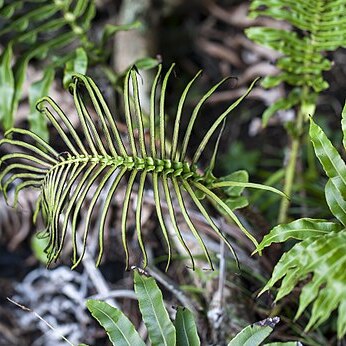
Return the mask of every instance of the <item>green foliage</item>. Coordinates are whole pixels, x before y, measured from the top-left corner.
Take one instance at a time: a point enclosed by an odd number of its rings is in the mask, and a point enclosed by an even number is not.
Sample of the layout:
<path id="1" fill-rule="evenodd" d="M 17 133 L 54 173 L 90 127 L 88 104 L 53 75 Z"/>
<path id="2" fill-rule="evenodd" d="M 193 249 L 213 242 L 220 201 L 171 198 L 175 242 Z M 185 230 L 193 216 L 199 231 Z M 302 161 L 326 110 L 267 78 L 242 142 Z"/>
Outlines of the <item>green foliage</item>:
<path id="1" fill-rule="evenodd" d="M 225 196 L 224 201 L 231 210 L 245 207 L 248 205 L 248 201 L 246 197 L 242 195 L 244 190 L 244 186 L 229 186 L 224 188 Z M 247 171 L 241 170 L 232 173 L 219 179 L 220 182 L 228 182 L 226 181 L 233 182 L 248 183 L 248 179 L 249 177 Z"/>
<path id="2" fill-rule="evenodd" d="M 265 112 L 263 116 L 264 125 L 269 119 L 278 109 L 288 109 L 299 104 L 303 104 L 306 114 L 313 114 L 315 94 L 327 89 L 328 84 L 323 77 L 323 72 L 331 68 L 332 62 L 323 54 L 328 51 L 333 51 L 340 47 L 346 47 L 346 23 L 344 19 L 344 13 L 346 9 L 346 0 L 318 0 L 314 1 L 306 0 L 295 1 L 289 0 L 252 0 L 250 7 L 250 17 L 255 18 L 259 16 L 265 16 L 288 22 L 295 30 L 289 30 L 265 27 L 252 27 L 246 30 L 247 36 L 255 42 L 269 47 L 283 54 L 276 62 L 276 66 L 282 71 L 278 75 L 265 77 L 262 83 L 265 88 L 270 88 L 284 82 L 294 87 L 288 96 L 272 104 Z M 302 93 L 303 86 L 308 88 L 314 93 Z"/>
<path id="3" fill-rule="evenodd" d="M 194 317 L 191 311 L 183 307 L 177 306 L 177 312 L 175 322 L 175 327 L 177 331 L 177 346 L 192 346 L 201 344 L 198 335 Z"/>
<path id="4" fill-rule="evenodd" d="M 154 279 L 150 277 L 142 269 L 134 269 L 134 285 L 139 307 L 144 323 L 147 328 L 150 341 L 152 346 L 200 346 L 200 341 L 194 316 L 191 311 L 184 307 L 178 307 L 174 324 L 170 321 L 168 313 L 164 305 L 162 294 Z M 95 300 L 88 300 L 87 307 L 93 316 L 105 330 L 109 338 L 113 345 L 132 345 L 145 345 L 136 331 L 134 326 L 124 314 L 118 309 L 104 302 Z M 269 318 L 248 326 L 239 333 L 227 346 L 259 346 L 272 332 L 275 326 L 279 322 L 279 318 Z M 289 342 L 281 343 L 266 344 L 266 345 L 295 346 L 302 345 L 298 342 Z"/>
<path id="5" fill-rule="evenodd" d="M 276 325 L 280 320 L 277 316 L 273 318 L 268 318 L 262 321 L 253 324 L 246 327 L 235 336 L 228 344 L 228 346 L 258 346 L 262 344 L 273 331 Z M 272 346 L 276 345 L 281 346 L 298 346 L 302 344 L 299 342 L 277 342 L 273 343 L 265 344 L 267 346 L 271 345 Z"/>
<path id="6" fill-rule="evenodd" d="M 162 294 L 153 278 L 142 275 L 136 270 L 134 273 L 134 279 L 135 291 L 138 298 L 140 311 L 144 322 L 147 328 L 150 340 L 153 345 L 172 345 L 176 344 L 176 331 L 174 326 L 170 319 L 167 311 L 164 305 Z M 185 329 L 181 330 L 185 332 Z"/>
<path id="7" fill-rule="evenodd" d="M 134 269 L 134 286 L 143 320 L 147 328 L 151 345 L 164 345 L 168 346 L 173 345 L 187 345 L 196 346 L 200 345 L 197 329 L 192 313 L 187 308 L 178 307 L 174 326 L 164 305 L 162 294 L 154 279 L 150 277 L 141 270 Z M 92 300 L 89 300 L 86 305 L 92 314 L 106 331 L 113 345 L 146 345 L 140 338 L 133 325 L 121 311 L 104 302 Z"/>
<path id="8" fill-rule="evenodd" d="M 109 338 L 113 345 L 122 346 L 129 346 L 136 345 L 141 346 L 145 344 L 138 334 L 130 320 L 119 310 L 113 307 L 107 303 L 102 301 L 94 300 L 88 300 L 86 305 L 92 315 L 100 324 L 105 330 Z"/>
<path id="9" fill-rule="evenodd" d="M 94 0 L 31 0 L 27 1 L 19 0 L 13 1 L 9 0 L 0 2 L 0 16 L 1 20 L 0 35 L 2 42 L 6 43 L 4 50 L 0 57 L 0 123 L 6 131 L 13 126 L 15 113 L 22 95 L 22 89 L 25 81 L 28 64 L 33 59 L 38 59 L 42 61 L 42 78 L 30 87 L 29 98 L 31 109 L 29 120 L 31 130 L 44 138 L 49 138 L 45 120 L 35 109 L 35 105 L 38 99 L 46 95 L 53 81 L 55 70 L 65 68 L 65 74 L 64 81 L 66 85 L 70 82 L 71 70 L 84 74 L 89 64 L 105 62 L 108 57 L 107 51 L 105 46 L 110 36 L 120 30 L 127 30 L 139 27 L 139 23 L 122 26 L 107 25 L 103 28 L 102 39 L 97 42 L 92 41 L 88 38 L 96 10 Z M 18 52 L 18 59 L 13 59 L 13 51 Z"/>
<path id="10" fill-rule="evenodd" d="M 235 141 L 228 149 L 228 152 L 221 157 L 218 161 L 218 167 L 221 167 L 223 171 L 227 172 L 242 169 L 246 170 L 250 175 L 255 174 L 260 160 L 260 151 L 246 148 L 243 143 L 239 141 Z"/>
<path id="11" fill-rule="evenodd" d="M 346 232 L 345 228 L 346 220 L 346 191 L 345 178 L 346 166 L 344 161 L 322 130 L 314 121 L 310 118 L 310 137 L 314 147 L 315 153 L 323 167 L 329 179 L 325 187 L 325 194 L 328 205 L 336 221 L 301 219 L 286 225 L 280 225 L 274 228 L 263 240 L 258 248 L 260 250 L 274 242 L 282 242 L 290 238 L 300 241 L 281 257 L 273 272 L 272 277 L 263 289 L 262 292 L 274 286 L 278 281 L 283 279 L 276 297 L 276 301 L 289 294 L 300 281 L 305 281 L 312 273 L 312 279 L 304 285 L 300 295 L 299 306 L 295 319 L 299 318 L 306 308 L 312 303 L 312 314 L 306 330 L 318 326 L 329 318 L 333 310 L 338 309 L 337 333 L 339 338 L 343 337 L 346 332 L 346 277 L 345 273 L 346 257 Z M 345 147 L 346 139 L 345 122 L 346 112 L 346 107 L 344 107 L 342 123 L 343 127 L 343 142 Z"/>
<path id="12" fill-rule="evenodd" d="M 48 263 L 57 259 L 63 248 L 69 223 L 71 224 L 73 255 L 73 269 L 80 263 L 84 255 L 93 212 L 103 190 L 106 196 L 101 207 L 98 226 L 99 238 L 99 252 L 97 264 L 101 262 L 104 246 L 104 232 L 106 217 L 121 179 L 129 173 L 121 217 L 121 236 L 126 258 L 126 268 L 129 264 L 129 253 L 127 243 L 127 216 L 132 191 L 137 175 L 139 175 L 138 194 L 135 219 L 138 242 L 143 256 L 143 266 L 147 266 L 147 256 L 141 231 L 141 212 L 143 196 L 146 181 L 151 175 L 157 216 L 168 251 L 167 269 L 171 259 L 171 244 L 161 209 L 160 181 L 172 224 L 178 238 L 191 260 L 192 268 L 195 268 L 194 260 L 178 228 L 172 201 L 174 192 L 181 213 L 191 231 L 198 241 L 211 268 L 213 267 L 209 253 L 185 206 L 182 189 L 184 190 L 218 236 L 225 241 L 232 252 L 232 246 L 219 229 L 196 194 L 204 195 L 225 212 L 257 246 L 257 241 L 244 227 L 231 209 L 213 190 L 232 186 L 256 188 L 282 193 L 272 188 L 257 184 L 235 181 L 218 181 L 208 169 L 205 174 L 199 172 L 196 165 L 205 147 L 218 127 L 232 110 L 240 103 L 253 87 L 253 82 L 247 92 L 224 111 L 206 133 L 195 153 L 191 163 L 187 162 L 186 153 L 193 127 L 202 105 L 214 91 L 224 80 L 210 89 L 193 110 L 188 126 L 183 138 L 182 150 L 178 150 L 178 140 L 180 129 L 180 119 L 185 99 L 192 82 L 188 84 L 179 101 L 173 132 L 172 146 L 168 148 L 166 137 L 165 120 L 165 96 L 168 79 L 173 68 L 173 64 L 164 77 L 159 99 L 159 111 L 157 115 L 155 104 L 157 86 L 161 71 L 161 65 L 152 87 L 150 118 L 150 143 L 146 145 L 143 124 L 143 114 L 140 103 L 137 76 L 134 69 L 130 69 L 125 77 L 124 92 L 124 106 L 130 150 L 125 147 L 115 121 L 99 89 L 90 78 L 79 74 L 74 76 L 74 80 L 69 89 L 73 96 L 82 130 L 80 135 L 60 108 L 51 98 L 45 97 L 40 100 L 37 107 L 53 125 L 59 135 L 59 142 L 66 145 L 66 151 L 59 153 L 34 133 L 26 130 L 12 129 L 5 133 L 6 138 L 0 141 L 0 145 L 12 145 L 11 154 L 4 155 L 1 160 L 3 170 L 0 176 L 0 180 L 5 197 L 12 183 L 21 178 L 21 183 L 17 184 L 14 193 L 14 204 L 17 204 L 18 195 L 21 190 L 28 187 L 38 187 L 41 193 L 37 203 L 35 218 L 40 210 L 47 226 L 42 234 L 49 237 L 48 254 Z M 78 256 L 76 238 L 78 219 L 83 211 L 83 248 Z M 86 202 L 87 193 L 95 187 L 90 203 Z M 86 108 L 88 100 L 93 105 L 95 116 Z M 14 146 L 27 150 L 30 154 L 15 151 Z M 135 138 L 134 127 L 138 127 L 138 144 Z M 157 136 L 160 140 L 156 141 L 156 117 L 159 124 Z M 30 137 L 34 144 L 27 143 Z M 132 87 L 133 97 L 129 95 Z M 12 139 L 14 135 L 20 139 Z"/>
<path id="13" fill-rule="evenodd" d="M 276 324 L 278 323 L 279 319 L 276 317 L 272 319 L 271 318 L 263 321 L 259 323 L 257 323 L 250 325 L 245 328 L 240 332 L 229 342 L 228 346 L 245 346 L 260 345 L 272 332 Z"/>

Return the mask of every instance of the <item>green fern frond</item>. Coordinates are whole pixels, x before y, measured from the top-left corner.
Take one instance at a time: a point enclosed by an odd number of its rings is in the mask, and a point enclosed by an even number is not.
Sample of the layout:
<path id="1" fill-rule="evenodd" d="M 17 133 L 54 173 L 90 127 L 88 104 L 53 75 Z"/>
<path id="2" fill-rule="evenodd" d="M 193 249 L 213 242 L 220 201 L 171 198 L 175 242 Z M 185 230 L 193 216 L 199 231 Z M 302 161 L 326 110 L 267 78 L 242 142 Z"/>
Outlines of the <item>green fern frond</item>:
<path id="1" fill-rule="evenodd" d="M 330 69 L 332 64 L 322 53 L 332 51 L 340 47 L 346 47 L 346 24 L 344 16 L 346 9 L 346 0 L 331 1 L 323 0 L 317 0 L 313 2 L 306 0 L 295 1 L 289 0 L 255 0 L 251 2 L 250 17 L 266 16 L 286 21 L 295 28 L 301 30 L 301 34 L 296 32 L 264 27 L 255 27 L 247 29 L 247 35 L 255 41 L 281 52 L 284 56 L 278 59 L 277 66 L 283 71 L 276 77 L 267 77 L 263 83 L 270 88 L 284 81 L 293 86 L 300 86 L 307 85 L 313 88 L 317 93 L 329 87 L 323 77 L 322 72 Z"/>
<path id="2" fill-rule="evenodd" d="M 258 251 L 275 242 L 283 242 L 290 238 L 301 241 L 283 255 L 272 273 L 272 277 L 262 291 L 270 289 L 280 280 L 282 281 L 276 297 L 277 302 L 292 291 L 299 282 L 305 282 L 300 295 L 299 305 L 296 320 L 311 303 L 312 309 L 311 317 L 306 329 L 317 327 L 328 319 L 334 310 L 338 308 L 337 334 L 340 339 L 346 334 L 346 234 L 346 165 L 341 156 L 321 129 L 314 121 L 310 118 L 310 137 L 314 147 L 316 155 L 323 167 L 329 179 L 325 187 L 325 197 L 330 210 L 335 219 L 331 221 L 316 219 L 300 219 L 288 224 L 279 225 L 272 229 L 270 233 L 264 237 L 258 248 Z M 346 143 L 346 133 L 344 124 L 346 117 L 346 106 L 344 106 L 342 122 L 344 135 L 344 146 Z M 312 278 L 307 284 L 306 279 L 312 274 Z"/>
<path id="3" fill-rule="evenodd" d="M 178 147 L 182 109 L 187 93 L 196 76 L 184 91 L 180 99 L 173 131 L 172 147 L 167 146 L 165 111 L 165 98 L 168 79 L 173 67 L 164 76 L 157 109 L 155 100 L 158 83 L 161 72 L 160 66 L 152 87 L 150 118 L 150 144 L 146 144 L 143 125 L 143 113 L 140 105 L 137 76 L 134 69 L 130 69 L 125 77 L 124 92 L 125 119 L 128 133 L 129 149 L 125 144 L 120 134 L 116 123 L 99 89 L 90 78 L 79 74 L 75 75 L 69 89 L 73 97 L 82 131 L 77 130 L 57 104 L 49 97 L 42 98 L 37 106 L 55 128 L 67 149 L 63 152 L 59 153 L 35 134 L 27 130 L 13 129 L 9 130 L 0 144 L 15 146 L 27 151 L 8 154 L 1 158 L 3 170 L 0 176 L 0 181 L 5 194 L 15 180 L 20 179 L 20 183 L 15 187 L 15 203 L 21 190 L 30 186 L 37 187 L 41 190 L 38 206 L 47 224 L 43 233 L 50 237 L 47 249 L 49 262 L 56 260 L 61 253 L 69 226 L 71 227 L 73 248 L 73 267 L 77 266 L 82 260 L 85 250 L 93 213 L 102 193 L 107 194 L 100 209 L 100 216 L 97 224 L 99 235 L 99 250 L 97 265 L 101 260 L 104 249 L 104 233 L 106 218 L 113 198 L 122 179 L 127 179 L 121 218 L 121 235 L 128 269 L 129 255 L 127 243 L 127 215 L 134 183 L 138 182 L 138 193 L 135 217 L 137 236 L 145 267 L 147 263 L 147 256 L 141 231 L 141 210 L 145 185 L 150 176 L 154 195 L 156 211 L 168 252 L 167 268 L 172 256 L 171 242 L 161 208 L 163 196 L 167 204 L 170 220 L 178 238 L 191 260 L 193 269 L 195 265 L 192 255 L 179 230 L 175 215 L 179 211 L 199 243 L 211 268 L 213 268 L 210 256 L 201 236 L 192 221 L 186 208 L 182 189 L 186 193 L 217 235 L 226 242 L 230 249 L 234 254 L 231 244 L 212 219 L 197 196 L 199 192 L 206 196 L 227 213 L 256 246 L 257 240 L 247 231 L 231 209 L 213 190 L 227 186 L 252 187 L 273 190 L 262 185 L 222 181 L 218 186 L 216 178 L 199 172 L 196 165 L 201 154 L 213 134 L 228 115 L 248 94 L 256 81 L 252 83 L 247 92 L 224 111 L 205 135 L 197 149 L 192 164 L 187 161 L 186 152 L 191 136 L 193 126 L 203 103 L 216 88 L 211 88 L 196 106 L 193 112 L 183 140 L 182 152 Z M 79 215 L 83 217 L 84 228 L 82 235 L 83 247 L 78 257 L 76 235 Z M 85 96 L 91 101 L 94 114 L 87 108 Z M 86 204 L 86 196 L 94 188 L 91 200 Z M 172 199 L 177 199 L 179 210 L 174 210 Z M 27 142 L 28 138 L 37 143 L 36 146 Z M 134 128 L 138 129 L 138 141 L 135 135 Z M 154 127 L 158 117 L 159 128 Z"/>
<path id="4" fill-rule="evenodd" d="M 312 328 L 316 328 L 328 319 L 333 310 L 338 309 L 338 321 L 337 325 L 338 337 L 341 338 L 346 332 L 346 277 L 345 273 L 346 259 L 346 231 L 343 230 L 337 233 L 332 232 L 323 236 L 313 238 L 309 238 L 295 245 L 291 250 L 284 254 L 276 266 L 272 274 L 272 277 L 264 288 L 262 292 L 272 287 L 282 278 L 282 282 L 276 296 L 276 302 L 291 292 L 298 283 L 305 280 L 312 274 L 312 279 L 304 285 L 300 295 L 299 306 L 295 319 L 298 319 L 312 302 L 312 312 L 310 320 L 306 327 L 306 331 Z"/>
<path id="5" fill-rule="evenodd" d="M 325 52 L 335 50 L 340 47 L 346 47 L 346 22 L 344 16 L 346 9 L 346 0 L 318 0 L 314 1 L 306 0 L 293 1 L 289 0 L 252 0 L 250 7 L 250 17 L 255 18 L 259 16 L 265 16 L 290 23 L 294 30 L 289 30 L 266 27 L 252 27 L 247 29 L 246 33 L 249 38 L 257 43 L 267 46 L 283 54 L 276 62 L 276 66 L 280 69 L 278 75 L 265 77 L 261 85 L 267 88 L 273 87 L 283 82 L 295 87 L 286 99 L 281 99 L 269 107 L 263 116 L 266 124 L 268 120 L 278 109 L 288 109 L 300 103 L 314 104 L 313 95 L 309 95 L 312 100 L 303 99 L 308 96 L 301 92 L 299 88 L 307 87 L 317 94 L 329 87 L 323 76 L 323 72 L 331 68 L 332 62 L 325 56 Z"/>
<path id="6" fill-rule="evenodd" d="M 37 81 L 30 87 L 29 96 L 32 112 L 28 119 L 32 130 L 42 136 L 48 137 L 47 129 L 45 128 L 44 117 L 40 117 L 34 108 L 38 99 L 47 94 L 54 77 L 55 70 L 59 68 L 65 68 L 64 84 L 69 83 L 70 69 L 79 73 L 86 73 L 88 64 L 103 62 L 107 59 L 105 44 L 110 36 L 120 30 L 127 30 L 138 27 L 139 23 L 121 26 L 107 25 L 103 28 L 102 38 L 97 42 L 90 41 L 89 33 L 96 10 L 94 0 L 31 0 L 27 1 L 19 0 L 9 0 L 0 2 L 0 16 L 1 20 L 0 33 L 0 38 L 5 45 L 4 50 L 0 57 L 0 123 L 6 131 L 13 126 L 15 113 L 22 94 L 22 89 L 26 76 L 27 67 L 30 61 L 35 58 L 44 61 L 44 74 L 41 80 Z M 13 59 L 13 51 L 19 52 L 17 60 Z"/>

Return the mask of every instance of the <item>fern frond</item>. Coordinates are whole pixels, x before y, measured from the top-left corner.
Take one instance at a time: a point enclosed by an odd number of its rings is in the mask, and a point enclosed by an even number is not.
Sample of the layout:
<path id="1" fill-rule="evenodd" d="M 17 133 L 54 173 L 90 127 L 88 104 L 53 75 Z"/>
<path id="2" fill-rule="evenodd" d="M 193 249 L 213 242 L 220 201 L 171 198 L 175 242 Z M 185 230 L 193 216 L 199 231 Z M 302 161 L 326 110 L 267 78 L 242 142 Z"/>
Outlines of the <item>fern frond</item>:
<path id="1" fill-rule="evenodd" d="M 276 301 L 281 299 L 292 291 L 295 286 L 300 282 L 305 280 L 312 273 L 312 279 L 303 288 L 300 295 L 299 306 L 295 319 L 299 318 L 309 305 L 312 303 L 312 314 L 306 330 L 317 327 L 328 319 L 333 310 L 339 308 L 338 315 L 338 337 L 341 338 L 346 332 L 346 321 L 344 317 L 346 313 L 346 277 L 345 272 L 346 258 L 345 254 L 346 248 L 346 231 L 343 230 L 337 233 L 332 232 L 323 236 L 313 238 L 309 238 L 295 245 L 291 250 L 284 254 L 276 266 L 273 272 L 270 280 L 264 288 L 262 292 L 270 288 L 282 278 L 282 282 L 276 296 Z"/>
<path id="2" fill-rule="evenodd" d="M 322 72 L 331 69 L 331 61 L 324 57 L 323 52 L 332 51 L 340 47 L 346 47 L 346 23 L 343 15 L 346 10 L 346 0 L 337 0 L 332 2 L 325 0 L 317 0 L 313 2 L 306 0 L 295 1 L 289 0 L 255 0 L 251 2 L 250 17 L 267 16 L 279 20 L 285 20 L 295 28 L 301 30 L 300 34 L 296 32 L 264 27 L 255 27 L 247 29 L 247 35 L 255 41 L 283 53 L 283 57 L 278 59 L 277 65 L 282 71 L 278 76 L 267 77 L 263 83 L 270 88 L 284 81 L 291 85 L 296 86 L 308 85 L 318 93 L 329 86 L 323 77 Z"/>
<path id="3" fill-rule="evenodd" d="M 325 197 L 330 210 L 335 219 L 331 221 L 316 219 L 300 219 L 288 224 L 279 225 L 272 229 L 270 233 L 264 237 L 258 248 L 260 250 L 274 242 L 283 242 L 290 238 L 301 241 L 283 255 L 275 267 L 271 278 L 261 292 L 269 289 L 282 279 L 281 285 L 277 293 L 276 301 L 281 299 L 292 291 L 299 282 L 305 282 L 304 286 L 301 292 L 299 302 L 299 308 L 295 318 L 299 318 L 307 307 L 312 303 L 312 310 L 311 317 L 306 329 L 314 328 L 326 321 L 334 310 L 338 308 L 338 315 L 337 328 L 338 338 L 342 338 L 346 333 L 346 276 L 345 272 L 346 260 L 346 190 L 345 177 L 346 167 L 343 159 L 319 126 L 310 118 L 310 137 L 314 147 L 315 153 L 329 179 L 325 187 Z M 344 125 L 346 114 L 344 107 L 342 124 Z M 306 284 L 306 279 L 312 274 L 312 278 Z"/>
<path id="4" fill-rule="evenodd" d="M 69 226 L 71 231 L 73 253 L 72 257 L 73 269 L 81 262 L 87 245 L 88 233 L 92 225 L 92 219 L 97 203 L 101 203 L 99 208 L 100 216 L 97 224 L 99 237 L 99 249 L 97 264 L 101 261 L 104 249 L 104 235 L 106 218 L 113 198 L 121 181 L 127 178 L 125 195 L 123 200 L 121 220 L 121 237 L 126 259 L 126 267 L 129 268 L 129 252 L 127 242 L 127 217 L 133 186 L 138 180 L 138 189 L 135 218 L 137 236 L 145 267 L 147 263 L 147 256 L 141 230 L 141 211 L 146 181 L 151 177 L 156 212 L 168 253 L 167 269 L 172 255 L 171 242 L 161 208 L 163 198 L 168 206 L 170 220 L 178 239 L 190 258 L 194 269 L 195 265 L 192 255 L 179 230 L 176 219 L 177 212 L 181 213 L 188 226 L 200 245 L 211 268 L 213 268 L 210 256 L 202 238 L 190 217 L 184 201 L 186 193 L 218 236 L 225 242 L 234 254 L 232 247 L 225 235 L 221 232 L 197 196 L 201 192 L 224 210 L 248 237 L 257 245 L 257 241 L 245 228 L 233 212 L 213 190 L 224 186 L 257 187 L 273 190 L 256 184 L 231 182 L 218 184 L 212 174 L 200 173 L 197 169 L 196 163 L 213 134 L 231 111 L 238 105 L 251 90 L 255 82 L 252 83 L 247 92 L 223 112 L 208 131 L 198 147 L 192 164 L 186 160 L 186 148 L 188 148 L 193 126 L 202 105 L 216 88 L 214 87 L 203 97 L 194 110 L 183 141 L 183 152 L 178 149 L 179 126 L 184 102 L 192 82 L 197 78 L 198 74 L 185 89 L 180 99 L 173 131 L 173 145 L 169 149 L 166 132 L 165 109 L 165 95 L 169 76 L 174 66 L 165 74 L 160 94 L 158 112 L 156 112 L 156 91 L 162 68 L 160 66 L 152 87 L 150 118 L 150 141 L 148 149 L 144 134 L 143 121 L 144 115 L 140 106 L 137 76 L 134 69 L 130 69 L 125 77 L 124 94 L 124 104 L 129 143 L 129 149 L 125 145 L 115 122 L 99 89 L 89 77 L 79 74 L 75 75 L 69 89 L 73 97 L 81 127 L 80 132 L 76 129 L 58 105 L 49 97 L 42 98 L 36 106 L 43 113 L 56 129 L 60 141 L 66 146 L 66 151 L 59 153 L 35 134 L 27 130 L 13 129 L 7 132 L 0 144 L 21 147 L 28 152 L 17 152 L 3 156 L 1 160 L 3 170 L 0 176 L 1 185 L 5 193 L 18 178 L 20 182 L 15 188 L 15 203 L 21 190 L 31 186 L 40 188 L 41 193 L 35 218 L 39 209 L 45 220 L 46 227 L 43 233 L 49 235 L 49 243 L 47 248 L 49 263 L 56 260 L 62 251 Z M 78 250 L 76 237 L 79 216 L 83 217 L 84 227 L 82 231 L 82 248 Z M 173 206 L 173 199 L 177 199 L 178 205 L 177 211 Z M 89 99 L 94 112 L 85 105 Z M 159 129 L 154 128 L 157 117 L 159 121 Z M 134 128 L 138 129 L 138 142 L 135 137 Z M 28 139 L 37 143 L 38 147 L 28 143 Z M 101 192 L 106 195 L 100 202 Z M 92 194 L 91 199 L 87 200 L 87 196 Z"/>
<path id="5" fill-rule="evenodd" d="M 54 79 L 56 69 L 65 67 L 64 85 L 70 83 L 71 71 L 85 73 L 89 64 L 105 61 L 107 57 L 105 45 L 110 36 L 120 30 L 127 30 L 138 27 L 139 23 L 120 26 L 106 25 L 103 30 L 102 39 L 98 42 L 91 41 L 88 36 L 96 11 L 95 0 L 32 0 L 26 1 L 20 0 L 12 1 L 1 1 L 0 8 L 0 38 L 5 45 L 4 50 L 0 57 L 0 99 L 0 124 L 7 130 L 13 126 L 15 113 L 22 94 L 22 89 L 26 76 L 27 67 L 31 59 L 36 58 L 44 61 L 44 74 L 42 79 L 32 84 L 29 90 L 29 99 L 31 107 L 31 113 L 29 117 L 30 128 L 38 134 L 48 138 L 45 120 L 35 109 L 35 102 L 47 93 Z M 20 51 L 20 57 L 14 63 L 13 52 Z"/>
<path id="6" fill-rule="evenodd" d="M 291 108 L 299 104 L 315 105 L 314 95 L 302 93 L 300 89 L 306 87 L 314 93 L 318 93 L 328 88 L 328 83 L 323 77 L 323 72 L 331 68 L 332 62 L 325 56 L 325 52 L 333 51 L 340 47 L 346 47 L 346 22 L 344 16 L 346 9 L 346 0 L 318 0 L 314 1 L 304 0 L 295 1 L 289 0 L 252 0 L 250 7 L 250 17 L 266 16 L 280 21 L 284 20 L 293 26 L 292 30 L 281 29 L 266 27 L 251 27 L 246 30 L 247 36 L 256 43 L 267 46 L 283 54 L 275 63 L 280 71 L 277 75 L 265 77 L 261 85 L 267 88 L 271 88 L 283 82 L 295 87 L 285 99 L 280 99 L 269 107 L 263 115 L 264 125 L 267 121 L 277 110 Z"/>

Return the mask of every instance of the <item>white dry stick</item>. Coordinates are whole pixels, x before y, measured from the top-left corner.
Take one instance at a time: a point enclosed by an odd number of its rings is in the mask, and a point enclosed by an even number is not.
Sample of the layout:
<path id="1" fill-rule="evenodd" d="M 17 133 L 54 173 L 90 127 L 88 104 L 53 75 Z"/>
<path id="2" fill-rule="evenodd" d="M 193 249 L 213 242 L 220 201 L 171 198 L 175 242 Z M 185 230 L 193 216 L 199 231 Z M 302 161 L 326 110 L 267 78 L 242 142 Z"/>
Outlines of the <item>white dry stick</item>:
<path id="1" fill-rule="evenodd" d="M 220 261 L 219 266 L 219 274 L 218 289 L 215 293 L 210 304 L 210 308 L 207 315 L 213 330 L 213 338 L 217 345 L 220 340 L 223 340 L 223 328 L 222 328 L 224 321 L 224 308 L 223 310 L 224 302 L 224 292 L 226 277 L 226 263 L 225 256 L 226 246 L 224 241 L 220 240 L 220 252 L 219 257 Z"/>
<path id="2" fill-rule="evenodd" d="M 93 259 L 90 253 L 86 247 L 84 256 L 82 262 L 85 269 L 91 281 L 99 295 L 109 297 L 110 291 L 109 287 L 107 282 L 100 271 L 95 265 L 95 259 Z M 80 256 L 83 246 L 80 236 L 78 232 L 76 232 L 76 237 L 78 253 Z M 106 302 L 117 308 L 119 308 L 118 304 L 114 298 L 107 298 Z M 83 228 L 83 223 L 81 225 Z"/>
<path id="3" fill-rule="evenodd" d="M 76 346 L 74 344 L 70 342 L 67 338 L 58 332 L 57 331 L 54 327 L 37 313 L 33 310 L 32 310 L 25 306 L 15 301 L 8 297 L 7 296 L 7 300 L 18 307 L 24 311 L 26 311 L 33 314 L 36 318 L 40 320 L 44 323 L 57 335 L 67 343 L 72 346 Z"/>

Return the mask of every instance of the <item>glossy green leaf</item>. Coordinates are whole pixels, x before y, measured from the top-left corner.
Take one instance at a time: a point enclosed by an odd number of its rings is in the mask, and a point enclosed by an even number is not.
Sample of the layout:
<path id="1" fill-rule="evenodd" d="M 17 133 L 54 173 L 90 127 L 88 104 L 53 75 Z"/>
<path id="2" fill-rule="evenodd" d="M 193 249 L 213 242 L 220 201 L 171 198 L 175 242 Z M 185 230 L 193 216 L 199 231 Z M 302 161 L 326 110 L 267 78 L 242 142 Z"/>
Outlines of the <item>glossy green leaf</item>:
<path id="1" fill-rule="evenodd" d="M 36 104 L 39 99 L 48 94 L 50 87 L 53 82 L 55 74 L 54 69 L 47 69 L 44 74 L 42 79 L 32 84 L 29 89 L 29 93 L 30 113 L 29 118 L 30 130 L 35 133 L 47 142 L 49 138 L 49 134 L 47 126 L 47 120 L 36 108 Z"/>
<path id="2" fill-rule="evenodd" d="M 262 321 L 253 324 L 246 327 L 233 338 L 228 344 L 228 346 L 260 346 L 263 341 L 272 333 L 275 326 L 279 321 L 278 316 L 273 318 L 268 318 Z"/>
<path id="3" fill-rule="evenodd" d="M 331 222 L 326 220 L 319 219 L 315 219 L 303 218 L 292 222 L 287 224 L 282 224 L 275 227 L 263 238 L 262 242 L 258 245 L 257 251 L 263 250 L 264 248 L 269 246 L 273 243 L 277 243 L 284 242 L 289 239 L 303 240 L 308 238 L 319 237 L 332 232 L 338 232 L 343 228 L 340 224 Z"/>
<path id="4" fill-rule="evenodd" d="M 128 319 L 121 311 L 105 302 L 96 300 L 88 300 L 86 304 L 93 317 L 95 318 L 106 331 L 110 341 L 112 342 L 112 345 L 119 346 L 134 346 L 132 345 L 144 346 L 145 344 L 135 329 L 134 325 Z"/>
<path id="5" fill-rule="evenodd" d="M 340 193 L 340 192 L 335 186 L 332 181 L 333 180 L 328 180 L 325 187 L 325 195 L 328 206 L 334 216 L 345 226 L 346 226 L 346 202 Z"/>
<path id="6" fill-rule="evenodd" d="M 72 81 L 72 75 L 77 73 L 84 74 L 86 73 L 88 65 L 88 58 L 87 54 L 84 49 L 80 47 L 76 49 L 74 57 L 70 60 L 66 62 L 64 71 L 63 84 L 65 88 L 66 90 Z"/>
<path id="7" fill-rule="evenodd" d="M 177 310 L 176 319 L 175 318 L 176 338 L 176 346 L 199 346 L 200 342 L 195 321 L 194 316 L 191 311 L 186 308 L 178 306 Z"/>
<path id="8" fill-rule="evenodd" d="M 152 277 L 148 277 L 135 270 L 134 273 L 134 280 L 135 290 L 138 300 L 141 313 L 145 324 L 148 330 L 150 340 L 153 346 L 158 345 L 166 345 L 168 346 L 176 344 L 176 331 L 173 324 L 169 318 L 168 313 L 164 305 L 162 294 L 155 281 Z"/>
<path id="9" fill-rule="evenodd" d="M 7 18 L 11 18 L 16 10 L 22 8 L 23 4 L 22 2 L 18 1 L 12 1 L 14 2 L 4 5 L 6 6 L 1 6 L 0 12 L 0 16 Z"/>
<path id="10" fill-rule="evenodd" d="M 22 88 L 26 79 L 27 66 L 33 58 L 40 59 L 44 74 L 50 74 L 52 69 L 63 68 L 67 62 L 64 84 L 66 85 L 71 81 L 70 77 L 72 72 L 85 73 L 88 61 L 86 55 L 90 58 L 92 64 L 103 62 L 109 57 L 104 52 L 106 42 L 109 37 L 119 31 L 138 28 L 138 23 L 122 26 L 107 25 L 104 30 L 103 38 L 96 43 L 90 40 L 88 33 L 90 29 L 91 22 L 96 14 L 95 0 L 75 1 L 30 0 L 28 6 L 22 9 L 26 1 L 17 0 L 0 7 L 0 13 L 3 22 L 0 29 L 0 38 L 3 43 L 4 51 L 0 60 L 0 89 L 3 99 L 0 103 L 0 122 L 6 130 L 12 127 L 14 122 L 13 117 L 16 112 L 22 96 Z M 43 121 L 33 109 L 31 104 L 31 120 L 34 131 L 47 138 L 47 131 Z M 11 70 L 12 47 L 20 54 Z M 32 89 L 36 89 L 40 86 L 35 85 Z M 74 54 L 76 59 L 71 60 Z"/>
<path id="11" fill-rule="evenodd" d="M 310 121 L 310 129 L 309 134 L 314 147 L 315 153 L 317 157 L 322 165 L 326 174 L 331 180 L 334 186 L 345 200 L 346 198 L 346 165 L 338 152 L 327 137 L 322 130 L 311 118 Z"/>

